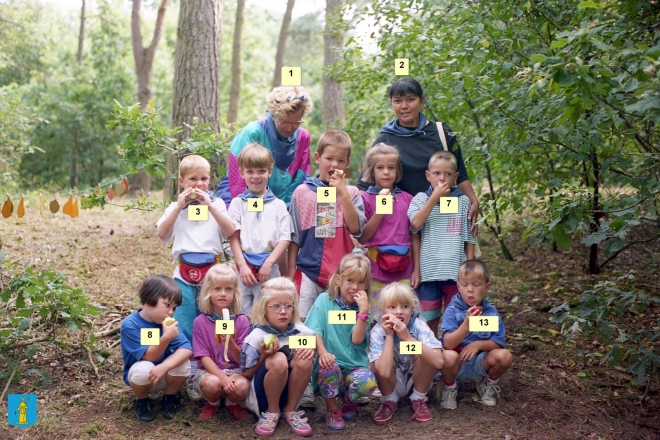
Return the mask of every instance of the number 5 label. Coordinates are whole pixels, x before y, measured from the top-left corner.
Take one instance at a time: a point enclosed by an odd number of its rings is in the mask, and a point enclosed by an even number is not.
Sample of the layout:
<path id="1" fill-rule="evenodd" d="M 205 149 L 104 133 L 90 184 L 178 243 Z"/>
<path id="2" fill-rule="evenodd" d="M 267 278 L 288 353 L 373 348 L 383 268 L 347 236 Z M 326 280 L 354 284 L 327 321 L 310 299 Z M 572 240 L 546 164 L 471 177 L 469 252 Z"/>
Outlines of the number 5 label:
<path id="1" fill-rule="evenodd" d="M 263 198 L 251 198 L 247 199 L 247 204 L 248 212 L 263 212 L 264 209 L 263 204 Z"/>
<path id="2" fill-rule="evenodd" d="M 469 332 L 495 332 L 499 331 L 499 316 L 469 316 Z"/>
<path id="3" fill-rule="evenodd" d="M 392 215 L 393 211 L 393 199 L 391 195 L 376 196 L 376 214 Z"/>
<path id="4" fill-rule="evenodd" d="M 216 320 L 215 322 L 216 326 L 215 333 L 218 334 L 229 334 L 233 335 L 234 333 L 234 321 L 232 320 Z"/>
<path id="5" fill-rule="evenodd" d="M 440 214 L 458 214 L 458 197 L 440 197 Z"/>
<path id="6" fill-rule="evenodd" d="M 317 187 L 317 203 L 336 203 L 336 187 Z"/>
<path id="7" fill-rule="evenodd" d="M 401 341 L 400 344 L 400 351 L 399 349 L 400 354 L 414 355 L 418 355 L 422 354 L 422 345 L 421 341 L 407 342 Z"/>
<path id="8" fill-rule="evenodd" d="M 188 221 L 208 221 L 208 206 L 204 205 L 188 205 Z"/>
<path id="9" fill-rule="evenodd" d="M 289 336 L 289 347 L 293 349 L 316 349 L 316 340 L 315 336 Z"/>
<path id="10" fill-rule="evenodd" d="M 160 330 L 157 328 L 141 328 L 140 339 L 140 345 L 160 345 Z"/>

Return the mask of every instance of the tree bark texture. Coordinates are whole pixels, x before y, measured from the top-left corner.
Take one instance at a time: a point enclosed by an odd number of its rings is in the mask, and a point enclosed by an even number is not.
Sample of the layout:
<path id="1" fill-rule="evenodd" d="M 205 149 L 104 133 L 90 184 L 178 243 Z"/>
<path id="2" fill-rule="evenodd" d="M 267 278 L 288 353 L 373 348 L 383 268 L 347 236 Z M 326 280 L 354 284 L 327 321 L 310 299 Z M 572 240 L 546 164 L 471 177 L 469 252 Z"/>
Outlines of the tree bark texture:
<path id="1" fill-rule="evenodd" d="M 173 110 L 172 125 L 182 127 L 183 131 L 176 136 L 179 141 L 190 137 L 190 130 L 185 124 L 208 123 L 216 133 L 219 129 L 219 68 L 222 15 L 222 0 L 182 0 L 180 6 L 175 64 Z M 175 200 L 178 190 L 175 178 L 178 174 L 178 158 L 167 155 L 168 172 L 165 181 L 165 199 Z"/>
<path id="2" fill-rule="evenodd" d="M 241 80 L 241 37 L 244 18 L 245 0 L 237 0 L 237 7 L 236 11 L 232 53 L 231 81 L 230 98 L 229 106 L 227 114 L 227 123 L 233 123 L 237 122 L 239 109 Z"/>
<path id="3" fill-rule="evenodd" d="M 82 0 L 79 35 L 78 43 L 77 62 L 77 66 L 81 66 L 82 62 L 85 31 L 85 18 L 86 0 Z"/>
<path id="4" fill-rule="evenodd" d="M 150 45 L 145 48 L 142 42 L 142 35 L 140 9 L 142 6 L 142 0 L 133 0 L 133 8 L 131 14 L 131 40 L 133 44 L 133 58 L 135 61 L 135 72 L 138 82 L 138 91 L 137 95 L 141 110 L 145 108 L 153 96 L 151 89 L 151 70 L 154 63 L 154 59 L 160 38 L 163 34 L 163 23 L 169 0 L 162 0 L 158 9 L 158 14 L 156 17 L 156 25 Z M 142 192 L 148 193 L 151 189 L 151 176 L 143 170 L 138 173 L 130 177 L 130 185 L 128 189 L 129 193 L 134 196 Z"/>
<path id="5" fill-rule="evenodd" d="M 322 124 L 325 129 L 334 128 L 339 129 L 343 127 L 344 123 L 343 100 L 343 87 L 330 75 L 323 76 L 323 94 L 322 117 Z M 341 52 L 343 48 L 344 41 L 343 32 L 333 26 L 333 21 L 337 20 L 346 0 L 326 0 L 326 22 L 324 34 L 324 67 L 328 67 L 341 58 Z"/>
<path id="6" fill-rule="evenodd" d="M 283 19 L 278 41 L 275 62 L 275 67 L 273 83 L 273 87 L 278 87 L 282 85 L 281 70 L 284 64 L 284 56 L 286 49 L 286 44 L 292 16 L 292 11 L 295 4 L 295 0 L 288 0 L 286 10 Z"/>

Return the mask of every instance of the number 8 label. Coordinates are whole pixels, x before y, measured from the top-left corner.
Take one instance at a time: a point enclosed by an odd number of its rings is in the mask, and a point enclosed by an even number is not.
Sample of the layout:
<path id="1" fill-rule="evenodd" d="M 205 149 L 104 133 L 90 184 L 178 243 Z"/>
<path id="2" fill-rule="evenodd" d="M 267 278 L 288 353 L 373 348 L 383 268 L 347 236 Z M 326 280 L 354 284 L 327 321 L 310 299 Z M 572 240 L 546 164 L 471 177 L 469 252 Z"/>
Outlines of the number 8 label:
<path id="1" fill-rule="evenodd" d="M 160 330 L 157 328 L 140 328 L 140 344 L 149 346 L 154 345 L 160 345 Z"/>

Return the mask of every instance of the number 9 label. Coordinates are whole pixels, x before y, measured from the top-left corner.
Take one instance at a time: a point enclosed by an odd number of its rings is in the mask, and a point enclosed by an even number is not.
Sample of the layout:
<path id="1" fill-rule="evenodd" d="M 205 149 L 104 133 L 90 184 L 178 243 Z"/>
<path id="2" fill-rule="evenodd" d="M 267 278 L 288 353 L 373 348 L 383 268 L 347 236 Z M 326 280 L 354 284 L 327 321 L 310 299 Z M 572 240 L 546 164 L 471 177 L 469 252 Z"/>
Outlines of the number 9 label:
<path id="1" fill-rule="evenodd" d="M 336 187 L 317 187 L 317 203 L 336 203 Z"/>
<path id="2" fill-rule="evenodd" d="M 458 214 L 458 197 L 440 197 L 440 214 Z"/>
<path id="3" fill-rule="evenodd" d="M 188 205 L 188 221 L 208 221 L 208 206 L 204 205 Z"/>
<path id="4" fill-rule="evenodd" d="M 216 334 L 219 334 L 224 335 L 229 334 L 233 335 L 234 333 L 234 321 L 232 320 L 217 320 L 215 321 L 216 327 Z"/>

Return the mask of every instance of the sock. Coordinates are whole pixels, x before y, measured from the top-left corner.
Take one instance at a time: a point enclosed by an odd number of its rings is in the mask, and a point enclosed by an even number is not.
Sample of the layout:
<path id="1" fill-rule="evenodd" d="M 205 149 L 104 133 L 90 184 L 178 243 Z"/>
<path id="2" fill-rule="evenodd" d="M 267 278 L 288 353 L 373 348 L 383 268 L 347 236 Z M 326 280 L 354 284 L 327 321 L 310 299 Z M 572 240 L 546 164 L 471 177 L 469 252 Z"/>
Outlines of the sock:
<path id="1" fill-rule="evenodd" d="M 399 396 L 394 392 L 387 396 L 383 396 L 382 395 L 381 402 L 390 401 L 398 404 Z"/>
<path id="2" fill-rule="evenodd" d="M 221 400 L 222 399 L 218 399 L 218 400 L 214 402 L 208 401 L 207 401 L 209 405 L 215 406 L 217 406 L 215 407 L 220 406 Z"/>
<path id="3" fill-rule="evenodd" d="M 489 376 L 489 377 L 486 378 L 488 382 L 492 383 L 496 383 L 498 382 L 499 378 L 498 379 L 494 379 Z"/>
<path id="4" fill-rule="evenodd" d="M 426 401 L 427 399 L 427 397 L 425 393 L 420 393 L 416 390 L 413 387 L 413 391 L 411 395 L 410 396 L 410 400 L 422 400 Z"/>
<path id="5" fill-rule="evenodd" d="M 231 406 L 236 405 L 239 403 L 232 402 L 229 398 L 225 398 L 225 405 L 227 406 Z"/>
<path id="6" fill-rule="evenodd" d="M 457 384 L 456 381 L 454 381 L 450 384 L 448 384 L 443 381 L 443 385 L 445 388 L 449 388 L 451 389 L 456 388 Z"/>

